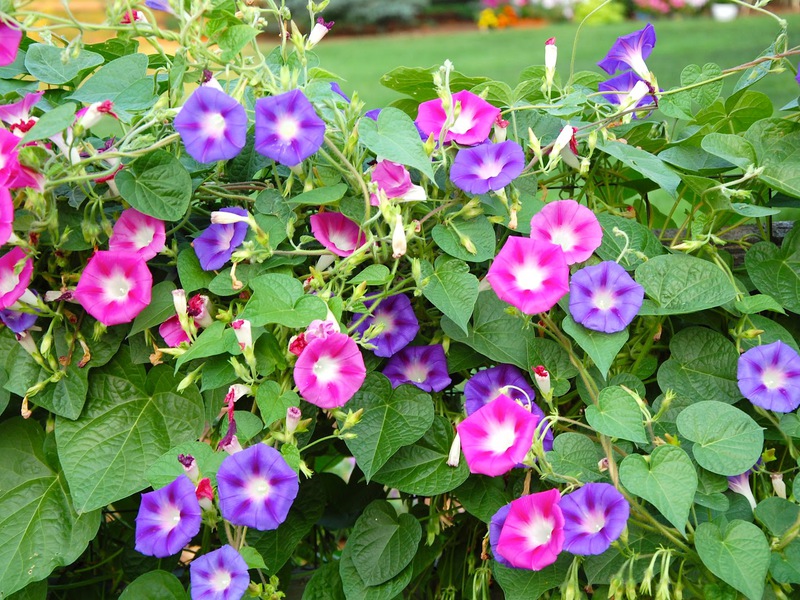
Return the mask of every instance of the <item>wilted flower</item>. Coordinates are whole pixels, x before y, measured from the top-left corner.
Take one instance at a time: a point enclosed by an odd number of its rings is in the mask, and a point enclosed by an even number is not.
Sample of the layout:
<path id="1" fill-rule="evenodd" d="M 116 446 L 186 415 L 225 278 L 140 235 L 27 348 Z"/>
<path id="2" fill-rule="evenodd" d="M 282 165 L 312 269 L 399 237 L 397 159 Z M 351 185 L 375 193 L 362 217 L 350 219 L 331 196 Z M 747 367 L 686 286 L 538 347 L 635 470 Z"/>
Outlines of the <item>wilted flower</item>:
<path id="1" fill-rule="evenodd" d="M 323 143 L 326 127 L 324 122 L 317 114 L 312 105 L 300 89 L 296 89 L 279 95 L 261 98 L 256 101 L 255 148 L 259 153 L 287 166 L 295 166 L 316 152 Z"/>
<path id="2" fill-rule="evenodd" d="M 234 331 L 237 341 L 241 349 L 244 350 L 253 346 L 252 331 L 251 322 L 246 319 L 238 319 L 231 322 L 231 326 Z"/>
<path id="3" fill-rule="evenodd" d="M 409 173 L 405 166 L 388 160 L 380 160 L 374 168 L 371 175 L 371 179 L 378 189 L 384 193 L 388 199 L 395 199 L 403 201 L 426 200 L 425 190 L 420 186 L 413 184 Z M 374 207 L 381 203 L 377 194 L 371 194 L 371 203 Z"/>
<path id="4" fill-rule="evenodd" d="M 402 215 L 398 214 L 395 217 L 395 221 L 392 236 L 392 256 L 394 259 L 398 259 L 405 255 L 407 248 L 407 240 Z"/>
<path id="5" fill-rule="evenodd" d="M 248 448 L 226 457 L 222 463 L 217 474 L 219 502 L 222 516 L 234 525 L 242 525 L 262 531 L 276 529 L 286 518 L 299 489 L 298 477 L 278 451 L 262 443 L 258 443 Z"/>
<path id="6" fill-rule="evenodd" d="M 568 281 L 569 270 L 563 253 L 560 247 L 549 243 L 520 237 L 509 237 L 495 258 L 486 276 L 492 288 L 501 300 L 508 302 L 526 314 L 534 314 L 550 310 L 569 290 Z"/>
<path id="7" fill-rule="evenodd" d="M 75 298 L 89 314 L 107 326 L 130 322 L 151 302 L 152 276 L 144 259 L 139 255 L 121 251 L 98 251 L 90 259 L 81 276 L 75 291 Z"/>
<path id="8" fill-rule="evenodd" d="M 630 511 L 629 503 L 614 486 L 604 483 L 587 483 L 586 485 L 562 498 L 560 505 L 564 519 L 564 549 L 572 554 L 581 555 L 600 555 L 609 548 L 612 542 L 619 538 L 626 526 Z"/>
<path id="9" fill-rule="evenodd" d="M 656 43 L 656 34 L 653 26 L 649 23 L 642 29 L 618 38 L 609 51 L 604 59 L 597 64 L 608 73 L 612 75 L 619 71 L 623 71 L 630 68 L 644 80 L 650 81 L 651 77 L 650 72 L 645 63 Z"/>
<path id="10" fill-rule="evenodd" d="M 74 125 L 85 130 L 93 127 L 98 124 L 104 115 L 108 115 L 118 120 L 118 116 L 113 111 L 113 103 L 109 100 L 105 100 L 93 103 L 77 111 L 75 117 Z"/>
<path id="11" fill-rule="evenodd" d="M 393 388 L 405 383 L 413 384 L 423 390 L 436 392 L 441 391 L 451 384 L 451 380 L 447 368 L 447 363 L 443 347 L 439 344 L 426 346 L 407 346 L 391 357 L 384 368 L 382 373 L 391 381 Z"/>
<path id="12" fill-rule="evenodd" d="M 236 100 L 225 93 L 210 86 L 201 86 L 195 90 L 183 106 L 174 121 L 175 130 L 179 133 L 188 153 L 199 162 L 204 163 L 233 158 L 241 151 L 245 144 L 248 122 L 244 107 Z"/>
<path id="13" fill-rule="evenodd" d="M 310 49 L 317 45 L 333 27 L 334 23 L 333 21 L 327 22 L 322 18 L 318 18 L 314 26 L 308 36 L 306 47 Z"/>
<path id="14" fill-rule="evenodd" d="M 564 519 L 559 505 L 560 495 L 558 490 L 554 489 L 524 496 L 510 503 L 510 508 L 502 527 L 496 548 L 496 555 L 501 556 L 513 567 L 538 571 L 553 563 L 562 549 L 564 538 Z"/>
<path id="15" fill-rule="evenodd" d="M 531 220 L 531 239 L 547 242 L 560 246 L 564 254 L 566 262 L 570 265 L 587 260 L 601 244 L 603 234 L 602 229 L 594 213 L 589 209 L 572 200 L 559 200 L 545 205 Z"/>
<path id="16" fill-rule="evenodd" d="M 248 228 L 247 223 L 239 222 L 231 224 L 212 224 L 194 240 L 193 245 L 201 266 L 205 271 L 220 269 L 230 260 L 233 253 L 242 243 L 247 234 Z M 247 215 L 247 210 L 237 207 L 222 208 L 220 212 L 230 212 L 242 216 Z"/>
<path id="17" fill-rule="evenodd" d="M 317 338 L 310 342 L 299 357 L 294 369 L 294 379 L 301 395 L 306 401 L 326 409 L 342 406 L 351 398 L 361 386 L 366 376 L 366 370 L 361 353 L 356 344 L 350 337 L 341 333 L 334 333 L 323 339 Z"/>
<path id="18" fill-rule="evenodd" d="M 739 357 L 737 371 L 738 387 L 743 396 L 756 405 L 766 409 L 784 413 L 793 411 L 800 406 L 800 355 L 790 346 L 780 341 L 751 348 Z"/>
<path id="19" fill-rule="evenodd" d="M 200 531 L 201 521 L 201 509 L 195 494 L 195 486 L 186 475 L 182 474 L 167 486 L 142 495 L 139 511 L 136 519 L 135 548 L 139 553 L 163 558 L 177 553 Z"/>
<path id="20" fill-rule="evenodd" d="M 109 240 L 109 250 L 136 253 L 145 260 L 150 260 L 165 248 L 165 226 L 163 221 L 144 214 L 133 208 L 124 210 L 114 225 L 112 234 Z"/>
<path id="21" fill-rule="evenodd" d="M 374 352 L 376 356 L 385 357 L 390 357 L 408 345 L 415 337 L 419 331 L 419 324 L 408 296 L 401 294 L 378 300 L 367 300 L 363 303 L 368 309 L 379 303 L 370 316 L 366 317 L 356 328 L 357 332 L 364 334 L 369 327 L 380 327 L 380 333 L 371 339 L 370 343 L 375 345 Z M 358 321 L 365 315 L 358 313 L 353 316 L 354 323 Z"/>
<path id="22" fill-rule="evenodd" d="M 575 321 L 589 329 L 606 333 L 614 333 L 624 330 L 638 313 L 644 299 L 644 288 L 632 279 L 625 269 L 613 261 L 605 261 L 599 264 L 583 268 L 573 275 L 570 285 L 569 311 Z"/>
<path id="23" fill-rule="evenodd" d="M 240 600 L 249 586 L 250 580 L 247 564 L 240 554 L 231 546 L 227 544 L 218 549 L 193 560 L 190 565 L 191 593 L 192 600 Z"/>
<path id="24" fill-rule="evenodd" d="M 321 212 L 310 216 L 310 222 L 312 233 L 319 243 L 331 252 L 339 256 L 344 257 L 351 255 L 355 249 L 364 244 L 365 236 L 358 225 L 341 213 L 335 212 Z"/>
<path id="25" fill-rule="evenodd" d="M 520 145 L 513 141 L 509 140 L 496 144 L 489 142 L 474 147 L 461 149 L 456 156 L 450 172 L 450 178 L 457 187 L 469 193 L 476 194 L 481 194 L 502 189 L 522 173 L 525 165 L 524 153 Z"/>
<path id="26" fill-rule="evenodd" d="M 447 131 L 444 139 L 445 143 L 454 142 L 464 145 L 474 145 L 486 141 L 496 118 L 500 114 L 500 110 L 470 91 L 464 90 L 451 95 L 454 107 L 461 106 L 456 119 Z M 418 110 L 418 116 L 415 122 L 425 138 L 432 134 L 438 139 L 447 120 L 447 115 L 441 99 L 437 98 L 420 104 Z"/>

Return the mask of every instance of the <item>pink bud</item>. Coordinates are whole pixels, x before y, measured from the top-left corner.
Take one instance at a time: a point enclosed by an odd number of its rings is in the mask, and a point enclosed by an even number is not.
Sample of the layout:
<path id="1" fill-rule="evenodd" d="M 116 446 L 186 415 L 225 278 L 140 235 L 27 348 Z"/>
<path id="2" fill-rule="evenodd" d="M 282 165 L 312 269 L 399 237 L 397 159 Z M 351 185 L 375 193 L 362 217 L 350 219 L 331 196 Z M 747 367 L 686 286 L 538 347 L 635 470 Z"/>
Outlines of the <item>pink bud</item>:
<path id="1" fill-rule="evenodd" d="M 323 18 L 318 18 L 316 23 L 309 34 L 308 38 L 307 47 L 312 48 L 321 41 L 334 26 L 334 22 L 325 22 Z"/>
<path id="2" fill-rule="evenodd" d="M 551 389 L 550 374 L 544 366 L 540 365 L 533 368 L 535 381 L 542 394 L 546 395 L 550 393 Z"/>
<path id="3" fill-rule="evenodd" d="M 253 346 L 251 327 L 250 321 L 242 319 L 232 321 L 231 325 L 234 330 L 237 340 L 242 350 Z"/>
<path id="4" fill-rule="evenodd" d="M 209 510 L 212 508 L 213 504 L 214 495 L 210 480 L 209 478 L 203 478 L 198 483 L 196 489 L 196 496 L 200 505 L 203 510 Z"/>
<path id="5" fill-rule="evenodd" d="M 300 356 L 302 352 L 308 344 L 304 332 L 299 334 L 291 337 L 289 341 L 288 348 L 289 352 L 297 356 Z"/>
<path id="6" fill-rule="evenodd" d="M 302 416 L 301 410 L 297 407 L 290 407 L 287 409 L 286 420 L 286 432 L 292 435 L 297 428 Z"/>
<path id="7" fill-rule="evenodd" d="M 201 476 L 195 459 L 192 455 L 184 454 L 179 454 L 177 458 L 182 465 L 187 475 L 193 482 L 197 482 Z"/>

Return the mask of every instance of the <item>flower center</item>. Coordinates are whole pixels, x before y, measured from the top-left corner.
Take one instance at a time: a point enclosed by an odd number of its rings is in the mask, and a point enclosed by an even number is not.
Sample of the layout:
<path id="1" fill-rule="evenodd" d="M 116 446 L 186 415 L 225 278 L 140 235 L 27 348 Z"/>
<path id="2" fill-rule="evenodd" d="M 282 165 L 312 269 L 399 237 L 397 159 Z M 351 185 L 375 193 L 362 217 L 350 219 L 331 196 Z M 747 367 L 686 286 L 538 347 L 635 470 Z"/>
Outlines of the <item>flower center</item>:
<path id="1" fill-rule="evenodd" d="M 251 498 L 255 500 L 263 500 L 269 495 L 271 488 L 269 481 L 259 477 L 251 480 L 248 484 L 248 491 Z"/>
<path id="2" fill-rule="evenodd" d="M 544 274 L 537 264 L 524 264 L 519 266 L 514 274 L 517 287 L 525 291 L 537 291 L 542 287 L 544 280 Z"/>
<path id="3" fill-rule="evenodd" d="M 339 361 L 330 356 L 321 356 L 315 363 L 312 370 L 317 378 L 319 383 L 324 384 L 331 382 L 339 376 L 340 370 Z"/>
<path id="4" fill-rule="evenodd" d="M 388 334 L 394 332 L 395 328 L 395 323 L 392 315 L 387 313 L 381 314 L 379 313 L 374 316 L 373 323 L 376 329 L 380 328 L 380 334 Z"/>
<path id="5" fill-rule="evenodd" d="M 494 161 L 483 162 L 479 168 L 477 172 L 478 177 L 485 180 L 495 177 L 501 173 L 503 165 L 498 161 L 494 160 Z"/>
<path id="6" fill-rule="evenodd" d="M 0 295 L 4 295 L 12 291 L 19 283 L 19 277 L 12 270 L 5 273 L 0 279 Z"/>
<path id="7" fill-rule="evenodd" d="M 169 531 L 177 527 L 181 519 L 181 511 L 177 506 L 169 505 L 163 509 L 160 516 L 161 524 L 163 529 Z"/>
<path id="8" fill-rule="evenodd" d="M 226 127 L 226 121 L 222 114 L 217 112 L 206 115 L 202 127 L 203 132 L 207 137 L 216 138 L 222 137 L 224 135 Z"/>
<path id="9" fill-rule="evenodd" d="M 575 233 L 572 229 L 565 227 L 561 227 L 555 229 L 550 232 L 551 243 L 561 246 L 562 250 L 569 251 L 573 249 L 577 244 Z"/>
<path id="10" fill-rule="evenodd" d="M 343 252 L 347 252 L 353 250 L 355 246 L 354 242 L 346 232 L 339 230 L 329 230 L 328 237 L 329 242 L 338 249 Z"/>
<path id="11" fill-rule="evenodd" d="M 405 375 L 407 379 L 416 383 L 422 383 L 428 378 L 429 370 L 427 366 L 418 362 L 415 362 L 408 366 L 405 372 Z"/>
<path id="12" fill-rule="evenodd" d="M 498 454 L 502 454 L 512 447 L 515 441 L 515 432 L 513 423 L 500 422 L 495 424 L 491 431 L 489 431 L 485 443 L 485 447 L 492 452 Z"/>
<path id="13" fill-rule="evenodd" d="M 285 117 L 278 122 L 277 130 L 278 136 L 285 141 L 291 141 L 297 137 L 299 126 L 298 122 L 292 117 Z"/>
<path id="14" fill-rule="evenodd" d="M 596 533 L 602 530 L 606 523 L 605 515 L 601 512 L 591 512 L 583 522 L 584 530 L 589 533 Z"/>
<path id="15" fill-rule="evenodd" d="M 451 133 L 460 134 L 468 132 L 474 126 L 474 115 L 470 111 L 462 110 L 450 130 Z"/>
<path id="16" fill-rule="evenodd" d="M 546 543 L 550 540 L 554 527 L 553 522 L 545 518 L 534 515 L 526 530 L 526 538 L 531 549 L 536 548 Z"/>
<path id="17" fill-rule="evenodd" d="M 122 272 L 116 272 L 107 280 L 105 286 L 106 294 L 111 301 L 120 300 L 126 300 L 132 287 L 132 283 Z"/>
<path id="18" fill-rule="evenodd" d="M 209 581 L 215 592 L 223 592 L 229 588 L 232 582 L 231 574 L 225 570 L 216 570 Z"/>
<path id="19" fill-rule="evenodd" d="M 153 228 L 146 226 L 142 226 L 137 229 L 133 237 L 134 243 L 139 250 L 147 247 L 153 242 L 155 231 Z"/>
<path id="20" fill-rule="evenodd" d="M 762 374 L 762 383 L 767 389 L 772 390 L 784 387 L 786 377 L 784 372 L 774 367 L 767 367 Z"/>
<path id="21" fill-rule="evenodd" d="M 616 306 L 616 299 L 614 293 L 609 290 L 600 288 L 602 289 L 595 291 L 592 297 L 592 302 L 596 308 L 605 311 L 612 309 Z"/>

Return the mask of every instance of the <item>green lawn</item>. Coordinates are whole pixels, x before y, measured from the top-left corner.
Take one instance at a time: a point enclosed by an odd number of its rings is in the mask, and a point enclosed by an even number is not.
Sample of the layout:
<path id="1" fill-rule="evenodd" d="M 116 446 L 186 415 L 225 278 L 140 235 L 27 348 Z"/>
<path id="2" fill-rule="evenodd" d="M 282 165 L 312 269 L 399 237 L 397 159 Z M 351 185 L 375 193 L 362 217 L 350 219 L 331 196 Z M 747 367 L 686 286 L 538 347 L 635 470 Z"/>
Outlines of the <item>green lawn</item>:
<path id="1" fill-rule="evenodd" d="M 382 74 L 398 66 L 416 66 L 425 67 L 441 64 L 446 58 L 452 60 L 457 70 L 469 75 L 481 75 L 515 84 L 521 70 L 528 66 L 543 63 L 543 44 L 548 37 L 556 36 L 560 53 L 558 65 L 563 78 L 567 75 L 577 25 L 557 24 L 539 29 L 453 32 L 440 35 L 414 34 L 336 39 L 336 29 L 316 48 L 323 67 L 347 79 L 341 86 L 347 93 L 357 89 L 369 108 L 380 107 L 399 97 L 397 93 L 381 86 L 379 80 Z M 678 84 L 681 68 L 691 63 L 715 62 L 725 69 L 752 60 L 773 41 L 778 31 L 776 22 L 770 18 L 753 16 L 722 24 L 704 18 L 654 22 L 659 40 L 647 64 L 658 77 L 660 86 L 665 89 Z M 576 59 L 576 70 L 597 69 L 595 63 L 603 57 L 616 37 L 642 27 L 641 21 L 585 28 L 582 32 Z M 778 76 L 771 76 L 755 88 L 768 94 L 778 108 L 799 95 L 800 91 L 789 70 Z M 790 43 L 800 43 L 800 15 L 788 15 Z M 733 81 L 728 81 L 726 89 L 732 89 Z"/>

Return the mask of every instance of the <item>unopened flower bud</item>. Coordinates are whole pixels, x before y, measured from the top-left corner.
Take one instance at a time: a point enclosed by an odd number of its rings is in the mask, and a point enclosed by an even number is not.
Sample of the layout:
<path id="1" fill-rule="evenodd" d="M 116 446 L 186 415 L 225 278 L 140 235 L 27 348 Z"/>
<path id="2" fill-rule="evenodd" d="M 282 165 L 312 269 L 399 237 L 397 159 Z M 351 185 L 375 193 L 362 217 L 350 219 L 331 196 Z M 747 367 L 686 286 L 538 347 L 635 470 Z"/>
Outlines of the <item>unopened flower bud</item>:
<path id="1" fill-rule="evenodd" d="M 542 365 L 538 365 L 533 369 L 535 382 L 536 382 L 537 386 L 543 395 L 548 395 L 551 391 L 551 386 L 550 375 L 546 368 Z"/>
<path id="2" fill-rule="evenodd" d="M 38 355 L 39 351 L 34 340 L 28 331 L 26 331 L 15 335 L 16 339 L 26 352 L 27 352 L 31 355 Z"/>
<path id="3" fill-rule="evenodd" d="M 783 480 L 783 474 L 779 472 L 769 474 L 772 482 L 773 490 L 777 496 L 783 499 L 787 499 L 787 493 L 786 486 Z"/>
<path id="4" fill-rule="evenodd" d="M 231 326 L 234 330 L 238 342 L 241 349 L 252 348 L 253 345 L 251 329 L 251 324 L 249 320 L 239 319 L 232 322 Z"/>
<path id="5" fill-rule="evenodd" d="M 242 446 L 240 444 L 236 435 L 232 435 L 229 439 L 225 439 L 220 442 L 219 448 L 223 450 L 229 454 L 234 454 L 243 450 Z"/>
<path id="6" fill-rule="evenodd" d="M 306 48 L 311 49 L 321 41 L 334 26 L 334 22 L 325 22 L 323 18 L 318 18 L 316 23 L 309 34 L 307 41 Z"/>
<path id="7" fill-rule="evenodd" d="M 212 486 L 209 478 L 202 478 L 197 484 L 196 491 L 195 491 L 198 502 L 204 511 L 211 510 L 213 503 L 214 495 Z"/>
<path id="8" fill-rule="evenodd" d="M 214 321 L 210 314 L 210 301 L 208 297 L 204 295 L 195 295 L 189 299 L 188 304 L 187 311 L 189 315 L 194 318 L 197 327 L 205 328 L 210 326 Z"/>
<path id="9" fill-rule="evenodd" d="M 177 289 L 172 291 L 173 302 L 175 309 L 177 315 L 182 315 L 187 314 L 188 310 L 186 295 L 184 289 Z"/>
<path id="10" fill-rule="evenodd" d="M 457 432 L 452 442 L 448 456 L 447 465 L 451 467 L 458 467 L 459 465 L 461 453 L 461 447 L 460 436 L 458 432 Z"/>
<path id="11" fill-rule="evenodd" d="M 222 211 L 213 211 L 210 216 L 211 224 L 225 224 L 246 223 L 250 223 L 251 217 L 249 213 L 243 216 L 232 212 Z"/>
<path id="12" fill-rule="evenodd" d="M 295 432 L 302 417 L 302 411 L 297 407 L 292 406 L 287 409 L 286 418 L 286 433 L 290 435 Z"/>
<path id="13" fill-rule="evenodd" d="M 178 392 L 182 392 L 193 384 L 199 377 L 201 373 L 203 367 L 202 365 L 191 372 L 184 377 L 179 383 L 176 389 Z"/>
<path id="14" fill-rule="evenodd" d="M 200 474 L 196 459 L 191 454 L 179 454 L 177 458 L 183 467 L 186 474 L 193 483 L 197 483 L 200 478 Z"/>
<path id="15" fill-rule="evenodd" d="M 101 118 L 106 114 L 118 119 L 118 117 L 113 111 L 113 103 L 109 100 L 96 102 L 85 108 L 78 111 L 76 115 L 75 127 L 85 130 L 89 129 L 100 122 Z"/>
<path id="16" fill-rule="evenodd" d="M 296 356 L 300 356 L 303 351 L 308 344 L 304 333 L 302 332 L 299 334 L 295 335 L 290 338 L 288 345 L 288 351 Z"/>
<path id="17" fill-rule="evenodd" d="M 120 21 L 120 24 L 147 23 L 146 15 L 141 11 L 137 10 L 131 10 L 125 12 Z"/>
<path id="18" fill-rule="evenodd" d="M 398 259 L 405 255 L 407 248 L 407 242 L 402 216 L 398 214 L 395 218 L 395 222 L 392 239 L 393 258 Z"/>

